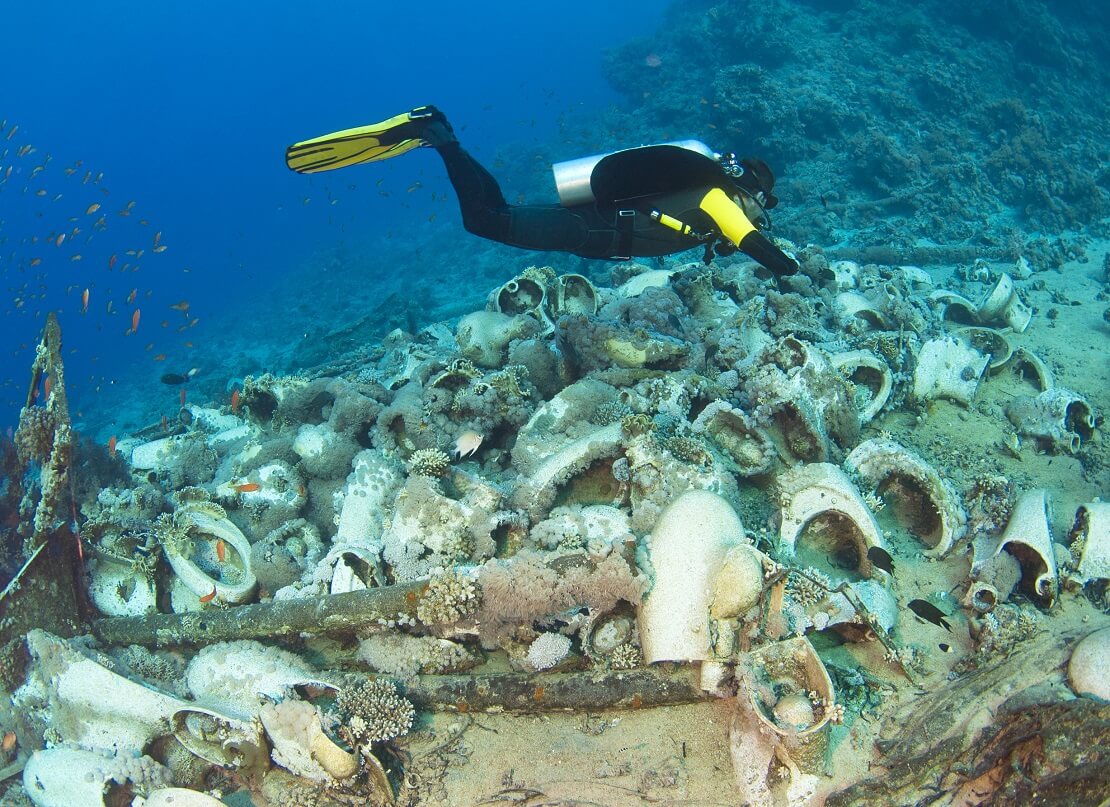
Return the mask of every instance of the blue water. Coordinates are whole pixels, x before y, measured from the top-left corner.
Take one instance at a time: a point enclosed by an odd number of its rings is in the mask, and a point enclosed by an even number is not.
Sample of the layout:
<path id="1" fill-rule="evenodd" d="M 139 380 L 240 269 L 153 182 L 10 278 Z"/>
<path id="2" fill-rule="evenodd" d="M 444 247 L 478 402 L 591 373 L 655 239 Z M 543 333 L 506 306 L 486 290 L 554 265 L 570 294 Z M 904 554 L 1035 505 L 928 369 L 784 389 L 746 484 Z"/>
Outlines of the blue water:
<path id="1" fill-rule="evenodd" d="M 651 33 L 659 26 L 666 0 L 568 2 L 530 7 L 508 0 L 474 3 L 369 4 L 349 1 L 322 6 L 204 2 L 184 4 L 38 2 L 7 7 L 0 67 L 4 80 L 0 174 L 11 165 L 14 172 L 0 188 L 0 335 L 0 428 L 14 425 L 25 394 L 32 349 L 48 311 L 58 311 L 65 340 L 70 405 L 76 417 L 96 408 L 98 396 L 137 375 L 155 385 L 160 372 L 184 372 L 190 364 L 188 343 L 211 346 L 224 336 L 205 326 L 210 318 L 249 299 L 258 302 L 287 273 L 303 271 L 308 256 L 344 245 L 352 249 L 396 230 L 411 236 L 436 212 L 442 226 L 458 226 L 453 197 L 446 205 L 442 166 L 432 153 L 415 154 L 402 166 L 388 164 L 313 178 L 294 175 L 284 167 L 283 150 L 290 142 L 387 117 L 418 104 L 434 103 L 446 110 L 476 156 L 552 138 L 563 115 L 599 112 L 620 99 L 600 72 L 603 50 Z M 138 330 L 127 336 L 135 308 L 141 311 Z M 89 288 L 88 313 L 81 315 L 81 294 Z M 229 376 L 235 374 L 236 356 L 226 355 Z M 415 180 L 424 184 L 420 193 L 404 193 Z M 187 299 L 189 314 L 168 307 Z M 166 250 L 152 253 L 155 232 Z M 133 395 L 166 393 L 146 386 Z M 61 247 L 47 240 L 66 233 Z M 35 150 L 18 158 L 20 146 Z"/>

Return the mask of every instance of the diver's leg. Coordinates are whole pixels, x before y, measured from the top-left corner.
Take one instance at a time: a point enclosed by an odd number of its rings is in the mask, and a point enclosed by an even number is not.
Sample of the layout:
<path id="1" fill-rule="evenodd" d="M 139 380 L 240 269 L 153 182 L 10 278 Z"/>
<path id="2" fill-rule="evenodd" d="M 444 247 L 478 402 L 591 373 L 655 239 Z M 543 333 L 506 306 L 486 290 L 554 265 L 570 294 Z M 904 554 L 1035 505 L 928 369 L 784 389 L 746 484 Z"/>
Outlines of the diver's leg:
<path id="1" fill-rule="evenodd" d="M 436 149 L 442 158 L 450 180 L 456 192 L 464 225 L 468 231 L 480 236 L 500 241 L 505 233 L 506 224 L 502 220 L 502 212 L 508 205 L 495 178 L 462 148 L 446 121 L 428 124 L 422 136 L 423 143 Z"/>
<path id="2" fill-rule="evenodd" d="M 435 148 L 443 160 L 449 177 L 456 192 L 465 229 L 474 234 L 520 248 L 551 251 L 574 251 L 584 243 L 588 235 L 588 229 L 580 216 L 560 206 L 509 206 L 497 181 L 487 170 L 462 148 L 445 122 L 430 123 L 422 138 L 427 145 Z"/>

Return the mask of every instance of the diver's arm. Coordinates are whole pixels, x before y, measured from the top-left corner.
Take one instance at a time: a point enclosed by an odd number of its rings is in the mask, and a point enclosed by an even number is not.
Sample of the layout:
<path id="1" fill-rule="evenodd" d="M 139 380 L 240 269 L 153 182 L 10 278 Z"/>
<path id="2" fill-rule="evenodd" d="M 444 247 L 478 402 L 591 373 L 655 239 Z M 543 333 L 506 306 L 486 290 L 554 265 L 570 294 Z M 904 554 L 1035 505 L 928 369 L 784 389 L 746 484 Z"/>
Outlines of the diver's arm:
<path id="1" fill-rule="evenodd" d="M 713 220 L 721 234 L 746 254 L 778 277 L 795 274 L 798 270 L 798 264 L 777 247 L 752 224 L 740 207 L 721 188 L 712 188 L 700 199 L 699 208 Z"/>

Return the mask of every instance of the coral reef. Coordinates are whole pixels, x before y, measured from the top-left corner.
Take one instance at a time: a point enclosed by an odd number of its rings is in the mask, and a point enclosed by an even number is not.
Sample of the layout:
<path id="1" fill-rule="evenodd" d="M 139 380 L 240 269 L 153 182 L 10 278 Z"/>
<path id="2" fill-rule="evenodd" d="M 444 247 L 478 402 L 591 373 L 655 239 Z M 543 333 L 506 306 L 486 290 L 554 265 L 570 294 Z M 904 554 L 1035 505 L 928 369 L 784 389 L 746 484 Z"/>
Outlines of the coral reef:
<path id="1" fill-rule="evenodd" d="M 415 707 L 399 693 L 395 684 L 387 679 L 374 679 L 343 687 L 340 691 L 335 706 L 343 725 L 355 746 L 364 747 L 377 743 L 388 741 L 407 734 L 412 727 L 415 717 Z"/>
<path id="2" fill-rule="evenodd" d="M 490 560 L 480 568 L 478 578 L 482 593 L 482 605 L 478 613 L 479 635 L 485 647 L 495 647 L 497 639 L 507 636 L 517 624 L 553 619 L 575 608 L 590 607 L 600 611 L 611 610 L 619 601 L 638 602 L 646 586 L 646 579 L 632 568 L 620 553 L 613 553 L 591 564 L 584 555 L 566 555 L 557 570 L 547 563 L 544 556 L 529 550 L 523 550 L 508 561 Z"/>
<path id="3" fill-rule="evenodd" d="M 548 669 L 557 665 L 566 657 L 570 650 L 571 644 L 570 638 L 560 633 L 546 632 L 540 634 L 529 646 L 527 654 L 527 662 L 533 670 L 540 671 Z"/>
<path id="4" fill-rule="evenodd" d="M 426 625 L 446 625 L 458 622 L 474 614 L 480 606 L 479 594 L 474 575 L 457 567 L 432 573 L 429 579 L 427 589 L 421 596 L 417 606 L 417 618 Z"/>

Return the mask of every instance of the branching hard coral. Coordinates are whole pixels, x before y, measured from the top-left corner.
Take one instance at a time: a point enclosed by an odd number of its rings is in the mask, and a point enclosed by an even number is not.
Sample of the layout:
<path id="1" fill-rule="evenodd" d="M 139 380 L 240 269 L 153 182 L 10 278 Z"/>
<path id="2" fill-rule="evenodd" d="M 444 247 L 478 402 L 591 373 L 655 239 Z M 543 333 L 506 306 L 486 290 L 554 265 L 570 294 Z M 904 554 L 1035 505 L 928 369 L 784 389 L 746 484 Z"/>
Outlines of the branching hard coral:
<path id="1" fill-rule="evenodd" d="M 396 685 L 387 679 L 374 679 L 346 686 L 341 689 L 336 701 L 336 706 L 345 731 L 352 745 L 364 749 L 371 744 L 388 741 L 407 734 L 412 727 L 415 717 L 415 708 L 411 702 L 398 693 Z"/>
<path id="2" fill-rule="evenodd" d="M 425 625 L 445 625 L 455 623 L 472 615 L 478 610 L 480 603 L 480 596 L 473 574 L 458 567 L 434 572 L 429 579 L 427 589 L 421 596 L 417 605 L 417 619 Z"/>
<path id="3" fill-rule="evenodd" d="M 443 477 L 450 468 L 450 456 L 439 448 L 426 448 L 415 451 L 409 458 L 408 467 L 413 474 L 431 477 Z"/>
<path id="4" fill-rule="evenodd" d="M 633 669 L 641 665 L 642 661 L 642 654 L 640 648 L 632 642 L 627 642 L 618 646 L 608 658 L 609 667 L 614 670 L 628 670 Z"/>
<path id="5" fill-rule="evenodd" d="M 975 635 L 978 644 L 977 648 L 980 658 L 997 654 L 1007 656 L 1014 652 L 1019 644 L 1034 636 L 1039 628 L 1039 618 L 1036 613 L 1029 609 L 1002 602 L 991 612 L 983 616 Z"/>
<path id="6" fill-rule="evenodd" d="M 804 570 L 805 576 L 791 572 L 786 579 L 786 593 L 804 608 L 817 603 L 828 597 L 834 587 L 827 575 L 814 568 L 810 567 Z"/>

